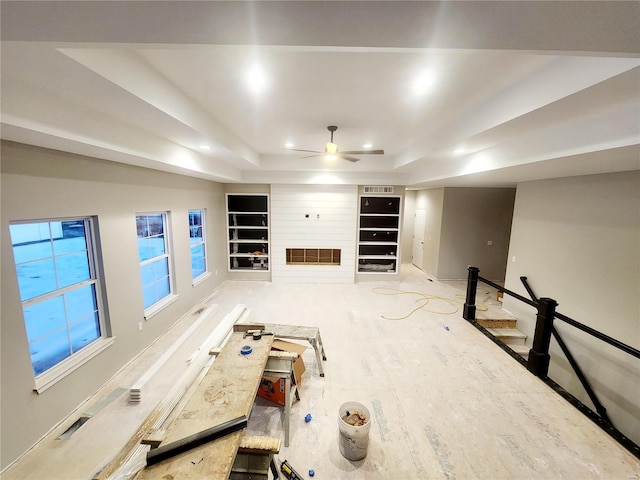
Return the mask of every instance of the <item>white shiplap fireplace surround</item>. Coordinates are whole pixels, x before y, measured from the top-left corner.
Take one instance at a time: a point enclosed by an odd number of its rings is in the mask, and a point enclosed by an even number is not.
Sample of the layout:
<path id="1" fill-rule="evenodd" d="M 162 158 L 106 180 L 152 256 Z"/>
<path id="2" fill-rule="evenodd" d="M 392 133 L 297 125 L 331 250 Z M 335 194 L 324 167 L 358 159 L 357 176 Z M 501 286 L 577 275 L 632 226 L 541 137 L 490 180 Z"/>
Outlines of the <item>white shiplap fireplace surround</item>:
<path id="1" fill-rule="evenodd" d="M 272 281 L 277 282 L 341 283 L 352 284 L 355 279 L 358 187 L 354 185 L 271 185 L 271 208 Z M 316 248 L 341 250 L 341 265 L 286 265 L 286 248 Z"/>

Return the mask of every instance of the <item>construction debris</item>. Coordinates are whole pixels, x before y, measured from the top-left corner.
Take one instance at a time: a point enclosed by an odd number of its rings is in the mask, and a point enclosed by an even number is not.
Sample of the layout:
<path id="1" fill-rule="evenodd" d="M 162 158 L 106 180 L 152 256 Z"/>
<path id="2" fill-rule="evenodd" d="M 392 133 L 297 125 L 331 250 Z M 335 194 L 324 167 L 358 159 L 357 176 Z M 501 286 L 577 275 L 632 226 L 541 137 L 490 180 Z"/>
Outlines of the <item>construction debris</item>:
<path id="1" fill-rule="evenodd" d="M 367 421 L 366 417 L 357 412 L 350 413 L 348 410 L 342 418 L 344 422 L 352 426 L 363 426 Z"/>

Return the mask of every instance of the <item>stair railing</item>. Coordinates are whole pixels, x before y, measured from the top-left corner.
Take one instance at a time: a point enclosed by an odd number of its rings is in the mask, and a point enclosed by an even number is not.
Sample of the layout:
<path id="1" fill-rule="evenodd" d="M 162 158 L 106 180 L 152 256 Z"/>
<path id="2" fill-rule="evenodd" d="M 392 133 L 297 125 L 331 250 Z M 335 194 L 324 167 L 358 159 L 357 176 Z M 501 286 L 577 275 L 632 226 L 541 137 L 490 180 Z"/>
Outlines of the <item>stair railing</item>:
<path id="1" fill-rule="evenodd" d="M 520 278 L 531 299 L 527 298 L 503 287 L 479 275 L 480 268 L 469 266 L 468 273 L 466 297 L 463 309 L 463 318 L 475 324 L 476 307 L 475 300 L 478 282 L 484 283 L 537 309 L 535 332 L 527 363 L 527 369 L 535 375 L 544 380 L 586 414 L 596 421 L 590 413 L 592 411 L 547 377 L 550 361 L 549 349 L 551 336 L 555 338 L 596 409 L 598 416 L 597 422 L 633 454 L 640 459 L 640 447 L 630 440 L 615 428 L 607 414 L 606 409 L 598 399 L 594 391 L 567 346 L 554 326 L 554 319 L 560 320 L 622 351 L 640 359 L 640 351 L 609 336 L 556 311 L 558 304 L 554 299 L 544 297 L 538 299 L 524 276 Z"/>
<path id="2" fill-rule="evenodd" d="M 582 385 L 602 419 L 612 426 L 614 425 L 607 414 L 606 408 L 601 403 L 581 369 L 557 330 L 552 325 L 551 333 L 557 342 Z M 520 279 L 531 298 L 535 302 L 539 301 L 528 282 L 526 276 L 521 276 Z M 538 374 L 534 369 L 531 373 Z M 557 311 L 555 315 L 561 315 Z"/>

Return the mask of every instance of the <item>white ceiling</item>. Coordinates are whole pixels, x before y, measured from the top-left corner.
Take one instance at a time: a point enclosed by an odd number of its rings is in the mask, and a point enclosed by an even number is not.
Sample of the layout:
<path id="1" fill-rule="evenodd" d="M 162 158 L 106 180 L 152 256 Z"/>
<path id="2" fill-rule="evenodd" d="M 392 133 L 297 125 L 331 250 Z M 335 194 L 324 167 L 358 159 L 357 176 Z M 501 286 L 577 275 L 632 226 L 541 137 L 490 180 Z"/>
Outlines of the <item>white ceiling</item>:
<path id="1" fill-rule="evenodd" d="M 374 1 L 195 2 L 109 1 L 68 2 L 2 1 L 0 5 L 1 31 L 1 116 L 4 139 L 224 182 L 398 184 L 416 188 L 443 186 L 506 186 L 533 179 L 640 169 L 640 2 L 534 2 L 516 1 L 396 2 Z M 334 140 L 342 150 L 361 150 L 366 142 L 386 155 L 363 155 L 357 163 L 310 158 L 283 148 L 287 141 L 299 149 L 322 150 L 329 139 L 328 125 L 338 125 Z M 254 93 L 245 80 L 247 69 L 258 66 L 264 77 L 262 92 Z M 429 87 L 420 93 L 413 91 L 417 77 L 431 78 Z"/>

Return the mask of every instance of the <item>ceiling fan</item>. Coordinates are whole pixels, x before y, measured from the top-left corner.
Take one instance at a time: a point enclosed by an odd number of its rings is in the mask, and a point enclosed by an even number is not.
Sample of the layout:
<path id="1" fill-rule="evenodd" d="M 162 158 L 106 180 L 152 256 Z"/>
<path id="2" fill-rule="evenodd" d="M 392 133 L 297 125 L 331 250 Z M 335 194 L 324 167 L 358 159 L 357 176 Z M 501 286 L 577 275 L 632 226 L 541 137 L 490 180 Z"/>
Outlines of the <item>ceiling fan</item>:
<path id="1" fill-rule="evenodd" d="M 352 155 L 384 155 L 384 150 L 369 150 L 347 151 L 338 151 L 338 145 L 333 142 L 333 133 L 337 130 L 338 126 L 328 126 L 327 129 L 331 134 L 330 141 L 326 144 L 324 152 L 311 150 L 297 149 L 292 148 L 288 150 L 313 153 L 317 155 L 312 155 L 302 158 L 308 158 L 321 155 L 328 159 L 333 159 L 338 158 L 352 162 L 356 162 L 360 160 Z"/>

